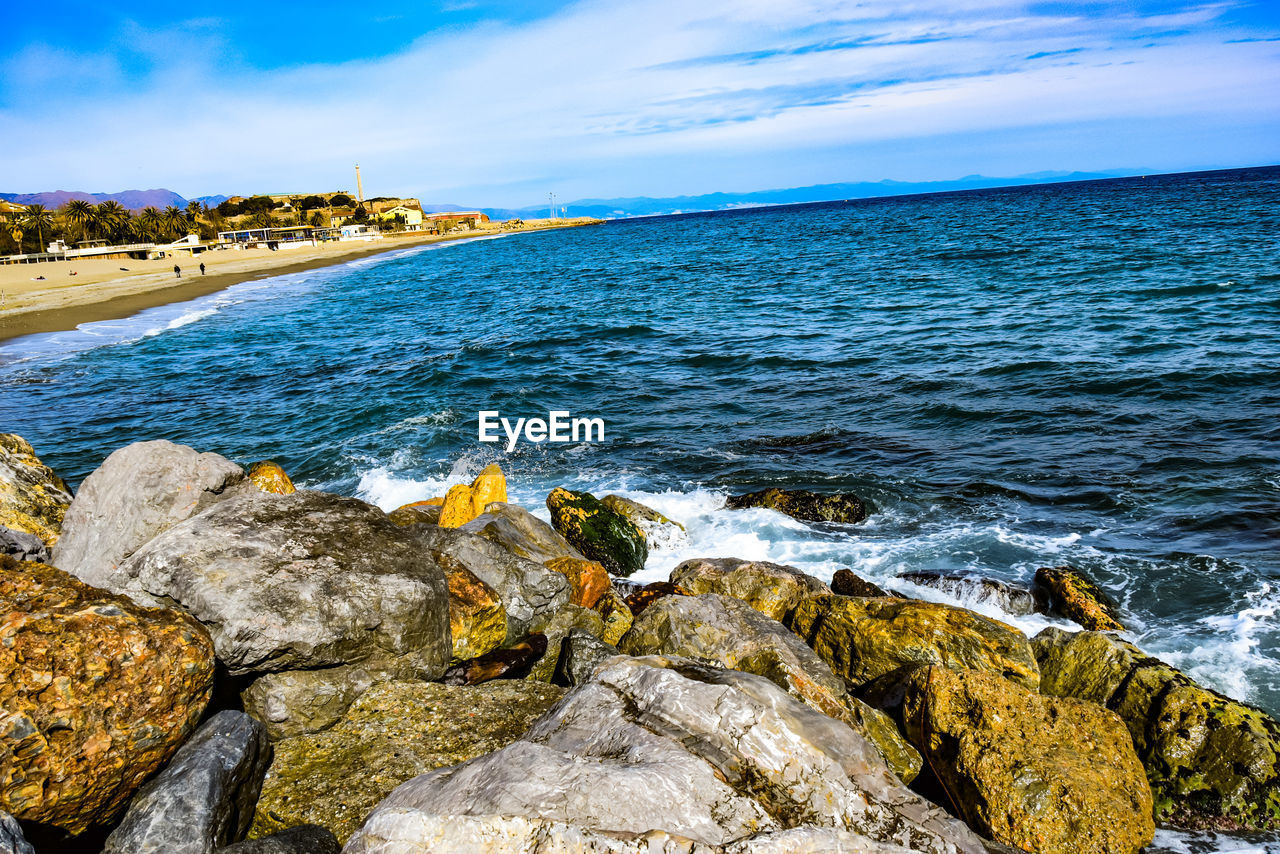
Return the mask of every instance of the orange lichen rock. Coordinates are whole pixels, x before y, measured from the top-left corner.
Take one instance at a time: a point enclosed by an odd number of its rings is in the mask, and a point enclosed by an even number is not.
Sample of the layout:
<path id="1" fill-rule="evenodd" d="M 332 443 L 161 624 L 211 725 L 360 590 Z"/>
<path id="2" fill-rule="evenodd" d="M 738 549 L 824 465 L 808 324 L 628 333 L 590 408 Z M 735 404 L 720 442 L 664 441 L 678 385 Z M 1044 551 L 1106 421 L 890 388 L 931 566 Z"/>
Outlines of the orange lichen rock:
<path id="1" fill-rule="evenodd" d="M 260 489 L 264 492 L 282 495 L 296 493 L 296 489 L 287 473 L 277 463 L 268 460 L 255 463 L 250 466 L 248 472 L 249 479 Z"/>
<path id="2" fill-rule="evenodd" d="M 599 562 L 569 557 L 561 557 L 544 562 L 546 567 L 567 576 L 570 583 L 570 603 L 586 608 L 594 608 L 606 591 L 611 590 L 611 581 L 607 572 Z"/>
<path id="3" fill-rule="evenodd" d="M 65 482 L 38 458 L 31 446 L 21 436 L 0 433 L 0 526 L 38 537 L 50 548 L 57 542 L 64 515 L 72 500 L 72 495 Z"/>
<path id="4" fill-rule="evenodd" d="M 507 636 L 507 615 L 498 593 L 451 556 L 441 554 L 437 558 L 446 575 L 449 594 L 449 606 L 453 661 L 461 661 L 471 659 L 489 652 L 501 646 Z"/>
<path id="5" fill-rule="evenodd" d="M 460 527 L 475 518 L 476 514 L 474 507 L 474 495 L 471 487 L 463 484 L 452 486 L 448 491 L 443 502 L 438 525 L 443 528 L 455 528 Z"/>
<path id="6" fill-rule="evenodd" d="M 476 477 L 471 486 L 475 516 L 481 515 L 490 502 L 501 502 L 506 503 L 508 500 L 505 476 L 497 463 L 488 466 Z"/>

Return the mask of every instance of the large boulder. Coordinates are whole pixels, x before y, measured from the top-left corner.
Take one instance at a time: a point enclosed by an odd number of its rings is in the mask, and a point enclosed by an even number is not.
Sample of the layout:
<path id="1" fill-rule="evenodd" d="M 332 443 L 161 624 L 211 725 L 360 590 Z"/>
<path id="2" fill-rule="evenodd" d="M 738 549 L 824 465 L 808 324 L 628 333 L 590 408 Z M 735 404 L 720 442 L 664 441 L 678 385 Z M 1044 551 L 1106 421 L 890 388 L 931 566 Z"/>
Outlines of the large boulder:
<path id="1" fill-rule="evenodd" d="M 991 673 L 932 666 L 918 669 L 908 681 L 903 710 L 904 728 L 911 741 L 919 748 L 947 794 L 971 828 L 996 841 L 1040 854 L 1135 854 L 1152 841 L 1154 830 L 1150 789 L 1124 724 L 1115 714 L 1090 702 L 1040 696 Z"/>
<path id="2" fill-rule="evenodd" d="M 268 673 L 255 680 L 240 696 L 245 711 L 264 725 L 271 740 L 275 741 L 288 737 L 325 730 L 337 722 L 352 704 L 379 679 L 379 674 L 357 665 L 342 665 L 329 668 Z"/>
<path id="3" fill-rule="evenodd" d="M 464 526 L 463 530 L 483 536 L 516 555 L 538 563 L 544 563 L 562 557 L 584 559 L 583 554 L 576 549 L 550 525 L 517 505 L 498 502 L 488 504 L 486 510 Z"/>
<path id="4" fill-rule="evenodd" d="M 633 500 L 618 495 L 610 494 L 600 500 L 607 508 L 631 521 L 645 536 L 649 549 L 669 549 L 688 543 L 687 531 L 683 525 L 670 519 L 656 510 Z"/>
<path id="5" fill-rule="evenodd" d="M 616 647 L 602 640 L 586 629 L 572 628 L 562 639 L 552 683 L 566 687 L 574 687 L 589 681 L 598 666 L 606 660 L 622 654 Z"/>
<path id="6" fill-rule="evenodd" d="M 507 640 L 507 614 L 500 596 L 496 591 L 450 555 L 440 552 L 435 558 L 445 571 L 449 595 L 450 630 L 452 642 L 452 660 L 459 661 L 476 657 L 501 646 Z"/>
<path id="7" fill-rule="evenodd" d="M 898 577 L 922 587 L 935 589 L 967 602 L 991 605 L 1006 613 L 1017 616 L 1025 616 L 1049 611 L 1047 598 L 1042 591 L 979 575 L 922 571 L 902 573 Z"/>
<path id="8" fill-rule="evenodd" d="M 1027 638 L 1015 628 L 965 609 L 940 604 L 893 598 L 855 598 L 823 594 L 801 600 L 787 625 L 804 639 L 837 674 L 858 686 L 907 665 L 932 664 L 993 672 L 1035 691 L 1039 683 L 1038 669 Z"/>
<path id="9" fill-rule="evenodd" d="M 532 667 L 528 678 L 546 682 L 551 682 L 556 671 L 563 640 L 572 630 L 583 631 L 597 638 L 603 638 L 606 630 L 603 618 L 595 611 L 570 604 L 559 612 L 540 629 L 546 639 L 547 648 L 544 654 Z"/>
<path id="10" fill-rule="evenodd" d="M 477 850 L 466 841 L 433 835 L 440 816 L 456 821 L 505 819 L 556 822 L 568 833 L 631 837 L 659 833 L 706 846 L 724 846 L 799 826 L 840 829 L 927 854 L 983 854 L 982 842 L 965 827 L 903 786 L 886 767 L 878 750 L 852 729 L 805 706 L 763 677 L 701 665 L 683 659 L 613 658 L 534 725 L 523 738 L 493 753 L 413 779 L 399 787 L 371 813 L 362 829 L 348 842 L 347 854 L 390 850 L 448 852 Z M 555 850 L 603 850 L 576 843 Z"/>
<path id="11" fill-rule="evenodd" d="M 299 824 L 312 823 L 324 826 L 344 842 L 359 826 L 368 812 L 398 785 L 428 771 L 455 764 L 498 749 L 521 737 L 532 722 L 563 697 L 563 689 L 531 681 L 501 680 L 477 686 L 455 687 L 419 682 L 389 682 L 377 685 L 360 698 L 336 725 L 326 732 L 286 739 L 275 744 L 274 759 L 264 783 L 250 837 L 260 837 Z"/>
<path id="12" fill-rule="evenodd" d="M 265 728 L 247 715 L 233 711 L 222 711 L 212 717 L 181 747 L 167 767 L 138 792 L 119 826 L 108 837 L 102 854 L 211 854 L 221 846 L 241 840 L 248 830 L 271 753 Z"/>
<path id="13" fill-rule="evenodd" d="M 507 499 L 506 481 L 500 467 L 495 463 L 485 468 L 470 485 L 461 484 L 450 487 L 442 501 L 438 524 L 445 528 L 458 528 L 470 522 L 483 513 L 490 503 L 505 503 Z"/>
<path id="14" fill-rule="evenodd" d="M 137 788 L 171 756 L 195 727 L 210 698 L 214 675 L 213 646 L 205 630 L 187 615 L 175 610 L 144 608 L 125 597 L 98 590 L 51 566 L 0 557 L 0 810 L 76 835 L 115 818 Z"/>
<path id="15" fill-rule="evenodd" d="M 547 567 L 566 576 L 570 583 L 570 603 L 585 608 L 595 608 L 603 596 L 612 589 L 609 574 L 599 562 L 567 557 L 562 557 L 545 562 Z"/>
<path id="16" fill-rule="evenodd" d="M 715 593 L 740 599 L 773 620 L 782 622 L 801 599 L 807 596 L 831 592 L 827 585 L 793 567 L 762 561 L 747 561 L 735 558 L 701 559 L 685 560 L 671 572 L 670 581 L 692 594 Z"/>
<path id="17" fill-rule="evenodd" d="M 112 453 L 82 484 L 63 521 L 63 533 L 52 554 L 54 564 L 94 586 L 116 590 L 113 580 L 118 566 L 152 538 L 236 493 L 256 489 L 239 466 L 219 454 L 198 452 L 189 447 L 159 440 L 134 443 Z"/>
<path id="18" fill-rule="evenodd" d="M 1037 635 L 1032 644 L 1042 672 L 1041 690 L 1048 695 L 1083 699 L 1106 706 L 1124 719 L 1151 785 L 1158 822 L 1186 827 L 1223 830 L 1280 828 L 1280 722 L 1259 709 L 1240 703 L 1197 684 L 1183 673 L 1113 635 L 1088 631 L 1073 633 L 1050 627 Z"/>
<path id="19" fill-rule="evenodd" d="M 1118 608 L 1108 595 L 1094 582 L 1083 573 L 1069 566 L 1052 568 L 1045 567 L 1037 570 L 1033 586 L 1040 596 L 1046 599 L 1051 612 L 1077 623 L 1087 630 L 1106 631 L 1121 631 L 1125 628 L 1121 620 Z"/>
<path id="20" fill-rule="evenodd" d="M 555 529 L 587 558 L 601 563 L 610 573 L 624 577 L 629 576 L 643 568 L 648 555 L 648 545 L 643 531 L 627 518 L 613 511 L 589 493 L 556 488 L 548 496 L 546 501 Z"/>
<path id="21" fill-rule="evenodd" d="M 136 552 L 109 576 L 110 586 L 141 601 L 177 603 L 210 629 L 220 662 L 235 676 L 349 664 L 434 679 L 444 672 L 450 658 L 449 601 L 444 573 L 421 543 L 415 530 L 395 526 L 380 510 L 359 500 L 310 491 L 273 496 L 254 489 L 226 500 L 161 534 Z"/>
<path id="22" fill-rule="evenodd" d="M 536 629 L 570 601 L 570 582 L 564 575 L 531 560 L 517 556 L 488 538 L 464 530 L 420 526 L 414 529 L 426 553 L 443 563 L 464 568 L 497 593 L 506 612 L 506 642 L 515 641 Z"/>
<path id="23" fill-rule="evenodd" d="M 920 770 L 920 756 L 901 738 L 892 722 L 884 715 L 848 695 L 844 684 L 814 652 L 782 624 L 765 616 L 741 600 L 716 594 L 694 596 L 670 596 L 657 601 L 636 618 L 631 630 L 623 637 L 618 647 L 623 653 L 635 656 L 656 655 L 684 657 L 763 676 L 812 708 L 852 726 L 874 742 L 897 775 L 909 783 Z"/>
<path id="24" fill-rule="evenodd" d="M 0 432 L 0 527 L 37 537 L 45 545 L 51 547 L 58 541 L 65 513 L 72 501 L 72 496 L 67 484 L 37 457 L 31 445 L 18 435 Z"/>
<path id="25" fill-rule="evenodd" d="M 803 490 L 787 490 L 776 488 L 769 488 L 760 491 L 729 497 L 725 505 L 727 509 L 767 508 L 803 521 L 831 522 L 849 524 L 865 521 L 867 514 L 866 506 L 858 497 L 850 493 L 821 494 Z"/>

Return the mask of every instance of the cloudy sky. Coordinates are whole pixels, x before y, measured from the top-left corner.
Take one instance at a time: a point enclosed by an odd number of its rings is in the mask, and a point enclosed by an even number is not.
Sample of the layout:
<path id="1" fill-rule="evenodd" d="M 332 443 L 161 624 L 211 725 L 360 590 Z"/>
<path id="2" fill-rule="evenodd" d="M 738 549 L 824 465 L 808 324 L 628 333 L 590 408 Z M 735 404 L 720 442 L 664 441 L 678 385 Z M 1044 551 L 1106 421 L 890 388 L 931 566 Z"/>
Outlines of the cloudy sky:
<path id="1" fill-rule="evenodd" d="M 485 205 L 537 204 L 552 190 L 562 199 L 739 191 L 846 181 L 948 179 L 974 173 L 1007 176 L 1047 170 L 1184 170 L 1280 163 L 1280 3 L 1275 0 L 1039 2 L 1000 0 L 615 0 L 535 3 L 452 0 L 177 4 L 138 0 L 126 4 L 66 0 L 53 7 L 6 1 L 0 13 L 0 191 L 172 189 L 185 196 L 351 188 L 353 163 L 361 163 L 366 195 L 406 193 L 427 201 Z"/>

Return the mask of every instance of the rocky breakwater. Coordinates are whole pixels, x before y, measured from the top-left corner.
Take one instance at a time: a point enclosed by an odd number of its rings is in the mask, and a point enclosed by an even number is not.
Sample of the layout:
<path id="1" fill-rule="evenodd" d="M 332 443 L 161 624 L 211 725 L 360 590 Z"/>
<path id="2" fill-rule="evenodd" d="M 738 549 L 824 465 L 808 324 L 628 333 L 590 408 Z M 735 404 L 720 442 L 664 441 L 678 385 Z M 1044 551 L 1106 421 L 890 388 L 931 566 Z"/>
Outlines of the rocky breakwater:
<path id="1" fill-rule="evenodd" d="M 72 500 L 71 492 L 64 481 L 37 457 L 33 448 L 22 437 L 12 434 L 0 434 L 0 553 L 23 559 L 48 560 L 48 551 L 59 539 L 65 513 Z"/>

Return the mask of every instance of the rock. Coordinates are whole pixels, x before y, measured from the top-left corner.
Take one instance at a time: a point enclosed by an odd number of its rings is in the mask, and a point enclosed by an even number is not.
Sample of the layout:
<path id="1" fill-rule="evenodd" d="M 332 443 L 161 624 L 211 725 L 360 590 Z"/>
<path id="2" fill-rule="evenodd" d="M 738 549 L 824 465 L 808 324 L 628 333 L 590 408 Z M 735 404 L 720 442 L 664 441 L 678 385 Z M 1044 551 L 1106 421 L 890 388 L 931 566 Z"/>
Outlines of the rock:
<path id="1" fill-rule="evenodd" d="M 1125 721 L 1152 788 L 1157 822 L 1197 829 L 1237 830 L 1248 829 L 1280 829 L 1280 722 L 1260 710 L 1204 688 L 1179 671 L 1112 635 L 1088 631 L 1073 633 L 1049 627 L 1031 642 L 1041 668 L 1043 694 L 1077 698 L 1107 706 Z"/>
<path id="2" fill-rule="evenodd" d="M 0 527 L 35 536 L 45 545 L 51 547 L 58 541 L 65 513 L 73 498 L 67 484 L 38 458 L 30 444 L 16 434 L 0 433 Z"/>
<path id="3" fill-rule="evenodd" d="M 619 643 L 619 650 L 630 656 L 660 655 L 687 658 L 762 676 L 817 711 L 847 723 L 871 739 L 882 752 L 894 772 L 908 783 L 920 770 L 920 756 L 900 737 L 891 721 L 847 695 L 844 684 L 816 654 L 782 624 L 765 616 L 741 600 L 716 594 L 696 596 L 674 596 L 661 599 L 646 609 Z"/>
<path id="4" fill-rule="evenodd" d="M 1041 854 L 1136 854 L 1154 838 L 1150 789 L 1123 722 L 1112 712 L 1085 701 L 1040 696 L 991 673 L 932 666 L 917 670 L 908 683 L 903 713 L 907 737 L 919 748 L 970 827 L 999 842 Z"/>
<path id="5" fill-rule="evenodd" d="M 535 663 L 529 674 L 528 678 L 544 682 L 550 682 L 556 670 L 563 638 L 572 630 L 584 631 L 598 638 L 603 638 L 605 626 L 601 615 L 594 611 L 570 604 L 560 611 L 549 621 L 539 629 L 545 635 L 547 645 L 546 654 Z"/>
<path id="6" fill-rule="evenodd" d="M 473 501 L 473 518 L 477 517 L 485 511 L 490 503 L 497 502 L 505 505 L 508 500 L 507 487 L 505 477 L 499 465 L 495 463 L 486 467 L 475 479 L 471 485 Z"/>
<path id="7" fill-rule="evenodd" d="M 803 521 L 831 522 L 850 524 L 864 521 L 867 515 L 866 507 L 860 499 L 850 493 L 821 494 L 803 490 L 785 490 L 776 487 L 728 498 L 725 505 L 727 509 L 767 508 Z"/>
<path id="8" fill-rule="evenodd" d="M 445 571 L 449 594 L 450 629 L 452 641 L 452 659 L 456 661 L 474 658 L 501 646 L 507 638 L 507 617 L 500 595 L 451 556 L 441 553 L 436 558 Z"/>
<path id="9" fill-rule="evenodd" d="M 1055 568 L 1040 568 L 1035 575 L 1035 587 L 1048 602 L 1051 613 L 1070 619 L 1088 630 L 1106 631 L 1111 630 L 1122 631 L 1124 627 L 1120 620 L 1118 610 L 1108 595 L 1081 572 L 1070 567 L 1064 566 Z"/>
<path id="10" fill-rule="evenodd" d="M 407 527 L 418 524 L 438 525 L 442 508 L 442 499 L 434 503 L 430 501 L 416 502 L 404 505 L 389 513 L 388 518 L 394 523 L 403 527 Z"/>
<path id="11" fill-rule="evenodd" d="M 461 662 L 448 670 L 443 677 L 444 684 L 455 686 L 475 685 L 501 678 L 512 679 L 521 679 L 528 676 L 535 664 L 543 658 L 548 648 L 547 636 L 541 633 L 535 633 L 510 647 L 497 649 L 473 659 Z"/>
<path id="12" fill-rule="evenodd" d="M 547 567 L 566 576 L 570 584 L 570 603 L 586 608 L 594 608 L 604 594 L 612 589 L 609 575 L 599 562 L 567 557 L 562 557 L 545 562 Z"/>
<path id="13" fill-rule="evenodd" d="M 678 585 L 670 582 L 653 582 L 628 595 L 625 600 L 625 604 L 634 617 L 639 617 L 642 612 L 653 603 L 667 596 L 687 596 L 692 595 L 689 591 Z"/>
<path id="14" fill-rule="evenodd" d="M 572 627 L 563 637 L 552 683 L 565 687 L 572 687 L 589 681 L 597 666 L 608 658 L 623 654 L 613 645 L 605 642 L 587 630 Z"/>
<path id="15" fill-rule="evenodd" d="M 450 839 L 449 848 L 430 835 L 445 815 L 461 830 L 471 818 L 488 823 L 496 819 L 549 821 L 567 826 L 565 832 L 626 838 L 659 832 L 705 846 L 729 845 L 755 836 L 804 826 L 842 829 L 880 841 L 893 841 L 913 851 L 983 853 L 982 843 L 967 828 L 904 787 L 887 769 L 878 751 L 854 730 L 805 706 L 764 678 L 669 658 L 614 658 L 545 715 L 519 740 L 495 752 L 421 776 L 401 785 L 369 815 L 363 828 L 348 841 L 347 854 L 371 854 L 376 851 L 462 851 L 466 843 Z M 470 837 L 502 842 L 503 833 Z M 558 850 L 596 851 L 600 848 L 566 846 Z M 387 839 L 405 840 L 394 847 Z"/>
<path id="16" fill-rule="evenodd" d="M 265 726 L 270 739 L 274 741 L 293 736 L 322 731 L 336 723 L 356 699 L 378 680 L 378 676 L 362 667 L 345 665 L 330 668 L 267 674 L 257 679 L 240 695 L 244 710 Z"/>
<path id="17" fill-rule="evenodd" d="M 981 576 L 932 572 L 910 572 L 897 576 L 919 586 L 940 590 L 963 601 L 993 605 L 1008 614 L 1019 616 L 1048 612 L 1048 601 L 1042 591 Z"/>
<path id="18" fill-rule="evenodd" d="M 604 633 L 601 638 L 607 643 L 616 645 L 633 624 L 633 614 L 623 598 L 611 587 L 596 604 L 595 609 L 602 617 L 604 621 Z"/>
<path id="19" fill-rule="evenodd" d="M 857 686 L 909 664 L 938 664 L 948 667 L 990 671 L 1035 691 L 1039 682 L 1038 668 L 1027 638 L 1017 629 L 965 609 L 914 600 L 848 597 L 821 595 L 801 600 L 789 622 L 790 628 L 806 640 L 835 673 Z"/>
<path id="20" fill-rule="evenodd" d="M 485 511 L 462 528 L 468 532 L 478 534 L 496 543 L 515 555 L 542 564 L 560 557 L 583 559 L 583 555 L 558 533 L 553 527 L 517 505 L 494 502 L 488 505 Z"/>
<path id="21" fill-rule="evenodd" d="M 9 528 L 0 527 L 0 555 L 8 555 L 19 561 L 27 560 L 47 563 L 49 559 L 49 553 L 45 542 L 35 534 L 17 531 Z"/>
<path id="22" fill-rule="evenodd" d="M 142 608 L 129 599 L 89 587 L 68 574 L 47 565 L 0 557 L 0 810 L 76 835 L 115 818 L 137 788 L 171 756 L 195 727 L 210 698 L 214 674 L 213 647 L 206 632 L 191 618 L 175 610 Z"/>
<path id="23" fill-rule="evenodd" d="M 447 528 L 457 528 L 471 521 L 476 515 L 474 507 L 474 495 L 469 485 L 459 484 L 449 488 L 444 499 L 437 522 L 440 527 Z"/>
<path id="24" fill-rule="evenodd" d="M 507 642 L 513 642 L 525 636 L 569 603 L 570 585 L 565 576 L 540 564 L 513 554 L 488 538 L 466 531 L 442 528 L 422 527 L 414 529 L 418 540 L 432 557 L 445 564 L 451 558 L 498 593 L 507 615 Z"/>
<path id="25" fill-rule="evenodd" d="M 501 680 L 467 688 L 420 682 L 389 682 L 377 685 L 360 698 L 334 727 L 322 733 L 287 739 L 275 744 L 275 757 L 266 778 L 250 835 L 258 838 L 297 824 L 312 823 L 325 827 L 343 842 L 358 828 L 368 812 L 400 783 L 433 769 L 452 765 L 501 748 L 524 734 L 530 724 L 563 696 L 562 688 L 523 680 Z"/>
<path id="26" fill-rule="evenodd" d="M 833 575 L 831 585 L 831 591 L 839 595 L 866 598 L 901 598 L 896 594 L 888 592 L 876 585 L 860 577 L 847 568 L 843 568 L 836 571 Z"/>
<path id="27" fill-rule="evenodd" d="M 35 850 L 27 841 L 20 825 L 12 816 L 0 810 L 0 854 L 35 854 Z"/>
<path id="28" fill-rule="evenodd" d="M 242 839 L 249 827 L 262 783 L 272 755 L 265 728 L 246 714 L 225 710 L 213 716 L 180 748 L 168 766 L 137 793 L 120 825 L 108 837 L 102 854 L 211 854 L 219 847 Z"/>
<path id="29" fill-rule="evenodd" d="M 254 490 L 226 500 L 163 533 L 138 550 L 111 575 L 111 587 L 142 601 L 176 602 L 210 628 L 220 663 L 234 676 L 354 664 L 403 675 L 438 678 L 450 660 L 449 601 L 444 573 L 424 547 L 415 530 L 395 526 L 380 510 L 359 500 L 310 491 L 278 496 Z"/>
<path id="30" fill-rule="evenodd" d="M 116 590 L 112 582 L 120 564 L 156 536 L 234 494 L 257 489 L 247 482 L 244 471 L 225 457 L 165 441 L 138 442 L 114 451 L 82 484 L 63 521 L 63 534 L 52 553 L 53 563 L 93 586 Z"/>
<path id="31" fill-rule="evenodd" d="M 692 559 L 679 564 L 670 575 L 670 582 L 693 594 L 716 593 L 742 600 L 771 619 L 782 622 L 802 597 L 831 592 L 826 584 L 792 567 L 763 561 L 755 562 L 731 558 L 716 559 Z"/>
<path id="32" fill-rule="evenodd" d="M 599 561 L 610 573 L 626 577 L 643 568 L 648 555 L 648 547 L 644 533 L 628 519 L 611 510 L 589 493 L 556 488 L 548 496 L 546 501 L 555 529 L 588 559 Z"/>
<path id="33" fill-rule="evenodd" d="M 334 834 L 321 826 L 305 823 L 256 840 L 248 840 L 219 849 L 215 854 L 340 854 L 341 846 Z"/>
<path id="34" fill-rule="evenodd" d="M 649 549 L 671 549 L 687 543 L 688 539 L 685 527 L 653 509 L 633 500 L 610 494 L 600 500 L 608 509 L 632 522 L 645 536 Z"/>
<path id="35" fill-rule="evenodd" d="M 273 461 L 262 461 L 251 464 L 248 469 L 247 476 L 258 488 L 264 492 L 283 495 L 295 493 L 296 489 L 292 481 L 283 468 Z"/>

